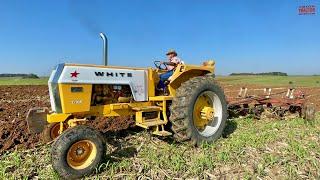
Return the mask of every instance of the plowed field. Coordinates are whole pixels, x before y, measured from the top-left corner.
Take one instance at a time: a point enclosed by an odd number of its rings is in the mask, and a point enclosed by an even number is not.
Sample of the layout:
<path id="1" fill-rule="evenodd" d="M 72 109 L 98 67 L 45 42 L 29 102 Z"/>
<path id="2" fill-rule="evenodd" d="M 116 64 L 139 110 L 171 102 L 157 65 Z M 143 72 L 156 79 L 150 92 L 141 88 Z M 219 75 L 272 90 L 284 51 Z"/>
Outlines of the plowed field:
<path id="1" fill-rule="evenodd" d="M 28 110 L 33 107 L 50 107 L 48 91 L 47 86 L 0 86 L 0 155 L 5 151 L 17 148 L 32 148 L 41 143 L 39 135 L 32 134 L 28 132 L 27 124 L 25 120 Z M 103 119 L 104 118 L 97 119 L 90 124 L 103 132 L 114 131 L 125 129 L 133 125 L 134 121 L 128 117 L 123 118 Z M 320 110 L 320 102 L 317 100 L 320 99 L 320 89 L 318 88 L 303 87 L 299 89 L 304 91 L 309 102 L 315 103 L 318 111 Z M 229 85 L 223 84 L 226 94 L 228 98 L 236 96 L 240 88 L 238 85 Z M 249 85 L 249 94 L 258 94 L 263 92 L 263 87 L 253 85 Z M 287 87 L 277 87 L 274 92 L 285 91 Z"/>

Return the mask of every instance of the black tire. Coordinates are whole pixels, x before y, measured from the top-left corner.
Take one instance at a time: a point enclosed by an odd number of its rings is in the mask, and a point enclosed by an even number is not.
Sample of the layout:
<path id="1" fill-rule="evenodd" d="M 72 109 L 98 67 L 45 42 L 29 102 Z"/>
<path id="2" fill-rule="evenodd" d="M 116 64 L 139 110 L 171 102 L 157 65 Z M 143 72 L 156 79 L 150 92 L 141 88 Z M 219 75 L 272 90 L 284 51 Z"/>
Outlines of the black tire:
<path id="1" fill-rule="evenodd" d="M 54 170 L 59 174 L 61 178 L 66 179 L 77 179 L 92 173 L 98 165 L 102 163 L 106 151 L 104 138 L 101 133 L 94 129 L 90 127 L 84 125 L 80 125 L 75 127 L 68 129 L 61 134 L 54 142 L 52 146 L 51 155 L 52 165 Z M 69 149 L 76 143 L 82 142 L 83 141 L 88 141 L 93 144 L 94 144 L 95 148 L 95 154 L 87 167 L 78 169 L 73 168 L 69 163 L 69 159 L 67 161 L 67 156 L 69 157 Z M 82 148 L 82 153 L 86 152 Z M 76 151 L 78 152 L 79 146 Z"/>
<path id="2" fill-rule="evenodd" d="M 212 142 L 218 139 L 222 134 L 226 124 L 227 116 L 227 104 L 225 96 L 223 91 L 219 85 L 215 82 L 213 77 L 207 76 L 202 76 L 193 78 L 181 84 L 181 86 L 177 89 L 176 94 L 172 102 L 170 109 L 171 112 L 170 121 L 172 124 L 172 130 L 174 133 L 174 139 L 180 142 L 190 140 L 193 145 L 199 145 L 203 142 Z M 195 104 L 198 97 L 204 92 L 208 92 L 208 91 L 214 93 L 219 99 L 221 103 L 221 121 L 217 128 L 218 128 L 214 133 L 207 136 L 205 136 L 195 127 L 193 119 L 193 113 Z"/>

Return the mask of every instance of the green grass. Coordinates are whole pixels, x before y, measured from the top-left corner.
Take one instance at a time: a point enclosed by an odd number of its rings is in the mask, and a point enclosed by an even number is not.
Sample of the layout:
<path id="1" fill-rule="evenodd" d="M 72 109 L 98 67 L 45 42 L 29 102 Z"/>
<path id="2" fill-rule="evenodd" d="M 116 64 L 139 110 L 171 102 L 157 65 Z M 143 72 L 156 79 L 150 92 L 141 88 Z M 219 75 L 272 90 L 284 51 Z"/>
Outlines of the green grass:
<path id="1" fill-rule="evenodd" d="M 42 77 L 38 79 L 34 79 L 18 77 L 0 77 L 0 85 L 47 85 L 48 81 L 48 77 Z"/>
<path id="2" fill-rule="evenodd" d="M 299 86 L 316 87 L 320 87 L 320 76 L 218 76 L 217 79 L 220 82 L 230 84 L 252 84 L 259 85 L 278 86 Z"/>
<path id="3" fill-rule="evenodd" d="M 224 137 L 212 144 L 204 144 L 200 147 L 196 148 L 191 146 L 186 143 L 178 144 L 173 142 L 169 139 L 164 139 L 150 135 L 147 131 L 128 131 L 127 135 L 123 137 L 109 135 L 108 140 L 108 151 L 105 163 L 96 168 L 95 173 L 85 179 L 126 179 L 149 178 L 154 179 L 193 178 L 206 179 L 210 178 L 245 179 L 263 179 L 267 178 L 276 179 L 320 179 L 320 120 L 318 115 L 316 122 L 307 125 L 304 120 L 299 118 L 288 120 L 266 120 L 238 119 L 228 122 Z M 35 149 L 8 153 L 0 157 L 0 179 L 24 179 L 31 178 L 36 175 L 41 179 L 57 179 L 58 177 L 51 167 L 50 162 L 49 146 L 45 145 Z"/>

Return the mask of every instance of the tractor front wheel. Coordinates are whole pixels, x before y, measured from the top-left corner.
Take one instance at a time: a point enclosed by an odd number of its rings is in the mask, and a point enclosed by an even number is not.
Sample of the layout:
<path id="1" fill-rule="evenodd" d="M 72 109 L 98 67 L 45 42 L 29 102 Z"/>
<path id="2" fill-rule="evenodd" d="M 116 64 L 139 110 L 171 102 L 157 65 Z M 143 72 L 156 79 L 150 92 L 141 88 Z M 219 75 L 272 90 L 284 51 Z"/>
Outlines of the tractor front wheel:
<path id="1" fill-rule="evenodd" d="M 204 76 L 202 77 L 195 77 L 181 84 L 181 85 L 176 92 L 176 96 L 173 100 L 170 109 L 171 114 L 170 119 L 172 126 L 172 130 L 174 133 L 174 138 L 179 142 L 191 139 L 192 144 L 199 145 L 203 142 L 213 142 L 221 136 L 225 126 L 227 118 L 227 104 L 223 90 L 217 84 L 211 76 Z"/>
<path id="2" fill-rule="evenodd" d="M 103 136 L 96 130 L 90 127 L 81 125 L 68 129 L 61 134 L 52 145 L 52 149 L 51 153 L 52 163 L 54 170 L 64 179 L 76 179 L 92 173 L 96 167 L 101 163 L 105 154 L 105 142 Z"/>

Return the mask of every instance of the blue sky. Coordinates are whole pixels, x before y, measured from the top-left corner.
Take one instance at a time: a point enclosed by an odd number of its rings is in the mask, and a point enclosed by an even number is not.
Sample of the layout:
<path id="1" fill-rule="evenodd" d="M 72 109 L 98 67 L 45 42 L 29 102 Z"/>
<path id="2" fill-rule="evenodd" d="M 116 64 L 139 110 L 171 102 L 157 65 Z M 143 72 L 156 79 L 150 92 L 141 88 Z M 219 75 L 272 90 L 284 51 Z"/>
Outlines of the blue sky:
<path id="1" fill-rule="evenodd" d="M 102 64 L 102 46 L 101 40 L 98 34 L 101 30 L 107 34 L 109 41 L 109 61 L 111 65 L 147 67 L 153 65 L 153 60 L 160 60 L 165 58 L 165 52 L 169 49 L 176 49 L 180 57 L 187 63 L 198 64 L 207 59 L 215 59 L 217 64 L 217 74 L 228 74 L 232 72 L 255 72 L 282 71 L 291 74 L 320 74 L 320 16 L 318 8 L 316 15 L 298 15 L 298 7 L 302 5 L 315 5 L 320 8 L 320 0 L 249 0 L 245 1 L 217 0 L 119 0 L 115 1 L 101 0 L 76 0 L 34 1 L 0 0 L 0 73 L 36 73 L 40 75 L 48 75 L 53 67 L 58 63 L 67 62 L 94 64 Z"/>

